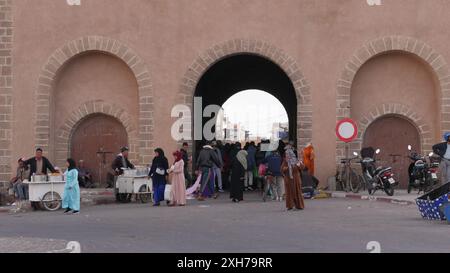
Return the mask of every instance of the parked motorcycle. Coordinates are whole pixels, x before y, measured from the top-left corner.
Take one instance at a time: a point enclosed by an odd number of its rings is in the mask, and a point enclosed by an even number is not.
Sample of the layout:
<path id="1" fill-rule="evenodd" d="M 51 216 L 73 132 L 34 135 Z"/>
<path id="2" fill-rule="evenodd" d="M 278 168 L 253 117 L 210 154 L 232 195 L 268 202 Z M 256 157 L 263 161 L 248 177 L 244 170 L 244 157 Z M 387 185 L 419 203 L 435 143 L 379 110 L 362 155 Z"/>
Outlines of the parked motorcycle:
<path id="1" fill-rule="evenodd" d="M 369 194 L 372 195 L 378 190 L 382 190 L 389 196 L 394 196 L 394 189 L 399 183 L 394 179 L 394 175 L 391 167 L 384 168 L 380 166 L 376 167 L 376 155 L 380 154 L 381 150 L 377 148 L 376 152 L 372 147 L 361 149 L 361 159 L 360 163 L 362 168 L 362 175 L 364 182 L 367 186 Z M 353 154 L 358 155 L 356 152 Z"/>
<path id="2" fill-rule="evenodd" d="M 432 190 L 434 186 L 438 184 L 439 180 L 438 178 L 439 162 L 439 158 L 432 156 L 435 154 L 430 153 L 428 157 L 428 162 L 426 157 L 412 151 L 412 146 L 408 144 L 408 150 L 411 154 L 407 157 L 412 160 L 412 162 L 408 169 L 409 174 L 408 193 L 411 193 L 412 189 L 419 189 L 419 194 L 422 192 L 426 193 Z"/>

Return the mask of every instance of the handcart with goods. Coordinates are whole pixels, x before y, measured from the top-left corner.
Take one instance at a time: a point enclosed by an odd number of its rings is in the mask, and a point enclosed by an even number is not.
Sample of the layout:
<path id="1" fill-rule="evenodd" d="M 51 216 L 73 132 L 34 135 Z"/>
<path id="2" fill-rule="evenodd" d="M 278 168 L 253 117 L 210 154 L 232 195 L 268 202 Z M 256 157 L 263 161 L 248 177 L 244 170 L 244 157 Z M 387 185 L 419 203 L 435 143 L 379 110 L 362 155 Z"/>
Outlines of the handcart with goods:
<path id="1" fill-rule="evenodd" d="M 62 204 L 62 199 L 65 185 L 64 176 L 58 173 L 53 174 L 45 175 L 34 175 L 31 177 L 31 181 L 24 181 L 24 183 L 28 184 L 29 190 L 29 199 L 33 208 L 37 209 L 42 208 L 49 211 L 55 211 L 60 209 Z"/>
<path id="2" fill-rule="evenodd" d="M 149 169 L 146 167 L 138 167 L 135 169 L 123 169 L 124 173 L 117 178 L 115 185 L 115 195 L 117 201 L 123 203 L 127 203 L 131 202 L 133 196 L 135 196 L 135 200 L 143 203 L 147 203 L 151 201 L 152 195 L 152 182 L 151 178 L 148 178 L 148 173 Z"/>

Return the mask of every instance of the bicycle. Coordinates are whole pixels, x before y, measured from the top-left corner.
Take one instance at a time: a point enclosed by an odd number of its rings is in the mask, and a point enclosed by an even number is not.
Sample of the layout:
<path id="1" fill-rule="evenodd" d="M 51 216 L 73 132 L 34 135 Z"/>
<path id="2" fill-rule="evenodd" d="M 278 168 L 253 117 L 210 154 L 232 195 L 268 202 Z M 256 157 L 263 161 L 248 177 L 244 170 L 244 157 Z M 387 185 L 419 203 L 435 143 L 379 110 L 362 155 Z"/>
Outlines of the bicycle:
<path id="1" fill-rule="evenodd" d="M 336 176 L 336 182 L 340 184 L 342 190 L 346 192 L 352 191 L 354 193 L 358 193 L 361 188 L 364 184 L 363 180 L 361 176 L 356 174 L 356 173 L 351 166 L 353 160 L 359 159 L 358 155 L 357 157 L 351 158 L 345 158 L 341 160 L 341 165 L 340 169 L 338 168 Z"/>

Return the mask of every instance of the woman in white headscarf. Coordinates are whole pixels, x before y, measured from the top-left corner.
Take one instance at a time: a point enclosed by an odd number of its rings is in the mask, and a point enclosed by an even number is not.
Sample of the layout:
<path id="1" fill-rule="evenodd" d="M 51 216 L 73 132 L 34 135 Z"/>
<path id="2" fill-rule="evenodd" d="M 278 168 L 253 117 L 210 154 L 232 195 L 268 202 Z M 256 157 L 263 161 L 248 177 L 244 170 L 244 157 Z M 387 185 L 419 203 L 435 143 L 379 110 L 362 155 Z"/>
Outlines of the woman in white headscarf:
<path id="1" fill-rule="evenodd" d="M 236 157 L 232 163 L 231 184 L 230 197 L 234 203 L 238 203 L 243 200 L 244 182 L 245 173 L 247 169 L 247 153 L 245 150 L 241 150 L 237 153 Z"/>
<path id="2" fill-rule="evenodd" d="M 298 161 L 298 160 L 291 146 L 287 146 L 286 149 L 283 162 L 281 168 L 282 173 L 284 178 L 285 185 L 286 201 L 286 206 L 288 210 L 292 210 L 294 207 L 299 210 L 304 210 L 304 200 L 302 190 L 302 185 L 300 171 L 302 167 L 302 163 Z"/>

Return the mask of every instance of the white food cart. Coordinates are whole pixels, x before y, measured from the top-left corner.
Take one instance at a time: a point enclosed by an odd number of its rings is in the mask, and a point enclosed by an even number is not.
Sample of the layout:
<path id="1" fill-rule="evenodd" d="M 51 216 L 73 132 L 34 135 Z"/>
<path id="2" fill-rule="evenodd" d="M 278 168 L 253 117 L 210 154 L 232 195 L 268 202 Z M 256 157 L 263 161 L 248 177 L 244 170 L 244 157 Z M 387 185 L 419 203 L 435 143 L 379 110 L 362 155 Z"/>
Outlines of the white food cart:
<path id="1" fill-rule="evenodd" d="M 29 185 L 29 199 L 35 209 L 41 207 L 49 211 L 55 211 L 60 209 L 62 204 L 62 198 L 64 190 L 65 182 L 63 176 L 49 176 L 47 179 L 47 176 L 37 176 L 33 177 L 31 182 L 23 182 Z"/>
<path id="2" fill-rule="evenodd" d="M 115 190 L 116 196 L 116 200 L 119 202 L 126 203 L 130 202 L 133 195 L 135 196 L 136 201 L 139 201 L 143 203 L 147 203 L 151 201 L 152 193 L 152 180 L 148 179 L 146 170 L 124 170 L 124 174 L 118 177 L 116 183 Z"/>

